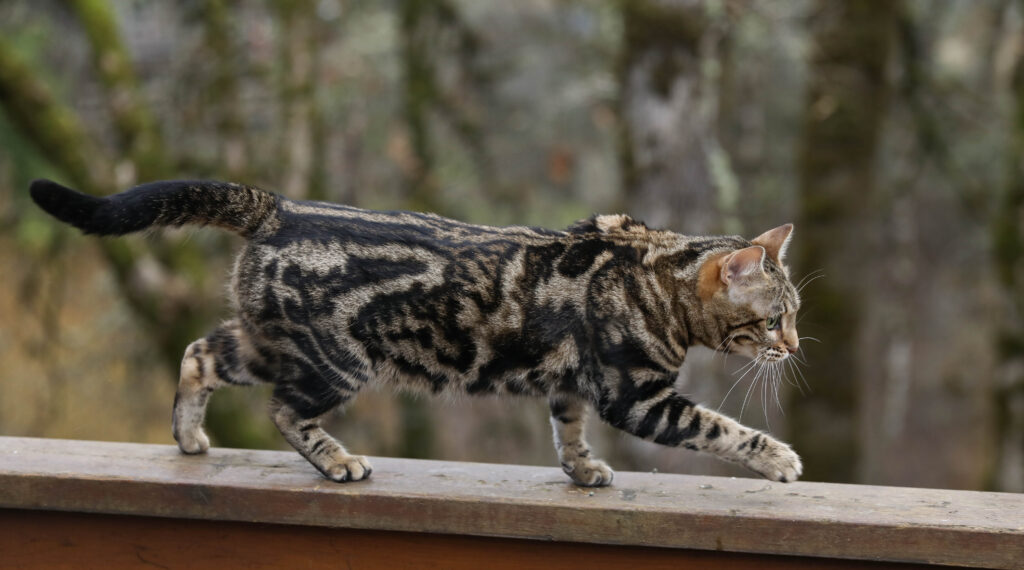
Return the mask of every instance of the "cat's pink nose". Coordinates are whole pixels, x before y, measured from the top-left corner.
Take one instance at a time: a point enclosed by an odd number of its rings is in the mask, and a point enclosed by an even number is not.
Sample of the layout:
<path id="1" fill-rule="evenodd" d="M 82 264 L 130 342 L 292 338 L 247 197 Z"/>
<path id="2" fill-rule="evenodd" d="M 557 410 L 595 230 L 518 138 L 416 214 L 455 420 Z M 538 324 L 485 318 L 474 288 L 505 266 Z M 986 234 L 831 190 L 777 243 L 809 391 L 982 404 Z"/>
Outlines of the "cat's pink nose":
<path id="1" fill-rule="evenodd" d="M 791 354 L 795 354 L 799 349 L 799 348 L 798 344 L 795 344 L 791 345 L 787 343 L 786 346 L 787 351 Z"/>

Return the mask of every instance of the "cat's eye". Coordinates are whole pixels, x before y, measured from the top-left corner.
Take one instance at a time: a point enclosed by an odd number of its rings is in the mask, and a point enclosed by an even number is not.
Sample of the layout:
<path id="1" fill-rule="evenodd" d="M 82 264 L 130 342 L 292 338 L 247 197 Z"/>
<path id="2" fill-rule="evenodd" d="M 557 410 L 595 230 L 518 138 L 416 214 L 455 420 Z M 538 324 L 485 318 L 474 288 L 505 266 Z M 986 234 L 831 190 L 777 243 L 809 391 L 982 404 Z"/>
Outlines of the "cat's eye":
<path id="1" fill-rule="evenodd" d="M 768 317 L 765 321 L 765 325 L 767 330 L 776 330 L 780 328 L 781 324 L 781 315 L 775 315 Z"/>

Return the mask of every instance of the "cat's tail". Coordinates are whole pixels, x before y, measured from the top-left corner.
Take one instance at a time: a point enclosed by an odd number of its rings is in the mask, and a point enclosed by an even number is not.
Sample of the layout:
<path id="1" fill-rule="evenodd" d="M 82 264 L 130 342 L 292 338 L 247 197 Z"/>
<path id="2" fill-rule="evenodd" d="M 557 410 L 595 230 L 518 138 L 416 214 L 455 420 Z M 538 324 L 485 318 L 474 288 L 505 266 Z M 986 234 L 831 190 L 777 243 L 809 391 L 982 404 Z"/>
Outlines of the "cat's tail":
<path id="1" fill-rule="evenodd" d="M 81 193 L 48 180 L 37 180 L 31 183 L 30 192 L 33 200 L 44 210 L 55 217 L 82 230 L 86 234 L 109 235 L 121 235 L 142 230 L 153 226 L 214 225 L 248 237 L 272 234 L 278 227 L 278 205 L 281 198 L 271 193 L 248 186 L 212 181 L 162 181 L 140 185 L 121 193 L 106 197 L 96 197 Z"/>

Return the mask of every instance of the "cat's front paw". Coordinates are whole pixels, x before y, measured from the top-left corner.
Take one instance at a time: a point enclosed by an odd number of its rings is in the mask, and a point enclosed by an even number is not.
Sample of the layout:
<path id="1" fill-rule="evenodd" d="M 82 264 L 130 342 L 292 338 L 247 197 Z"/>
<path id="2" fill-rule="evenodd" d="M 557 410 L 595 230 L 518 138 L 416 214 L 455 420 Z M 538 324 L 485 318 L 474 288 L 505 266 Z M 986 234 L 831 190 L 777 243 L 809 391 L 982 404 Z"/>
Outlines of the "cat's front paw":
<path id="1" fill-rule="evenodd" d="M 762 445 L 757 447 L 757 451 L 750 456 L 745 464 L 749 468 L 767 479 L 783 483 L 796 481 L 802 473 L 802 464 L 799 457 L 789 445 L 762 434 L 760 437 L 764 438 Z"/>
<path id="2" fill-rule="evenodd" d="M 368 478 L 372 472 L 372 467 L 366 458 L 362 456 L 346 456 L 345 458 L 325 468 L 323 474 L 333 481 L 340 482 L 358 481 Z"/>
<path id="3" fill-rule="evenodd" d="M 610 485 L 614 477 L 614 473 L 610 467 L 603 461 L 586 457 L 578 457 L 572 460 L 563 461 L 561 464 L 563 470 L 573 481 L 577 485 L 587 487 L 598 487 Z"/>

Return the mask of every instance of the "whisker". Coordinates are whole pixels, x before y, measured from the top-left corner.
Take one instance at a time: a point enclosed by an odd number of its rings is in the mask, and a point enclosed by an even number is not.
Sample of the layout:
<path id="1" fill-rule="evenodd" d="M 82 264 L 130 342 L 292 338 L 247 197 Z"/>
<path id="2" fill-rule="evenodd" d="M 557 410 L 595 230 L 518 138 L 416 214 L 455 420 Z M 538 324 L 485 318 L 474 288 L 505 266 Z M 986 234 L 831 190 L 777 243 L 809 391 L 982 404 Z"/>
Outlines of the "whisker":
<path id="1" fill-rule="evenodd" d="M 738 378 L 733 384 L 727 392 L 722 401 L 718 407 L 716 411 L 720 412 L 726 401 L 733 390 L 743 379 L 745 375 Z"/>
<path id="2" fill-rule="evenodd" d="M 773 369 L 774 362 L 768 362 L 766 377 L 761 384 L 761 396 L 762 410 L 765 420 L 767 428 L 770 432 L 771 427 L 768 415 L 768 407 L 767 403 L 768 395 L 768 387 L 771 380 L 771 376 Z"/>
<path id="3" fill-rule="evenodd" d="M 804 360 L 804 356 L 803 354 L 804 349 L 801 349 L 796 352 L 790 355 L 790 357 L 804 365 L 807 366 L 807 360 Z"/>
<path id="4" fill-rule="evenodd" d="M 823 274 L 824 270 L 823 268 L 818 268 L 807 273 L 800 281 L 797 285 L 797 288 L 804 283 L 808 279 L 817 275 Z"/>
<path id="5" fill-rule="evenodd" d="M 798 294 L 802 292 L 806 287 L 818 279 L 823 277 L 826 275 L 818 269 L 818 272 L 815 276 L 814 272 L 804 277 L 798 284 L 795 288 Z"/>
<path id="6" fill-rule="evenodd" d="M 758 358 L 759 366 L 757 367 L 757 371 L 748 388 L 741 407 L 740 414 L 741 421 L 747 403 L 754 387 L 757 385 L 759 380 L 764 372 L 766 363 L 763 361 L 759 354 Z"/>
<path id="7" fill-rule="evenodd" d="M 737 380 L 733 384 L 727 392 L 718 408 L 718 412 L 722 408 L 733 390 L 749 373 L 758 363 L 757 358 L 747 363 L 739 370 L 734 374 L 741 374 Z"/>
<path id="8" fill-rule="evenodd" d="M 793 369 L 797 374 L 799 378 L 807 389 L 808 393 L 814 393 L 812 388 L 806 379 L 802 371 L 797 363 L 802 363 L 804 362 L 798 359 L 794 359 Z M 801 391 L 802 395 L 803 393 L 802 389 Z"/>
<path id="9" fill-rule="evenodd" d="M 784 362 L 790 374 L 786 376 L 787 383 L 792 386 L 797 388 L 802 396 L 806 396 L 802 386 L 796 379 L 796 365 L 792 359 L 787 358 Z"/>
<path id="10" fill-rule="evenodd" d="M 745 372 L 748 372 L 751 367 L 755 366 L 758 362 L 757 358 L 756 360 L 752 360 L 739 369 L 736 373 L 737 374 L 743 373 L 745 376 Z"/>
<path id="11" fill-rule="evenodd" d="M 775 398 L 780 414 L 785 418 L 785 412 L 781 403 L 780 390 L 783 379 L 785 378 L 788 383 L 789 379 L 785 377 L 785 371 L 784 360 L 778 363 L 776 380 L 774 388 L 775 388 Z"/>
<path id="12" fill-rule="evenodd" d="M 723 346 L 730 342 L 732 335 L 730 334 L 725 337 L 722 342 L 719 343 L 714 349 L 716 352 L 722 350 Z"/>

